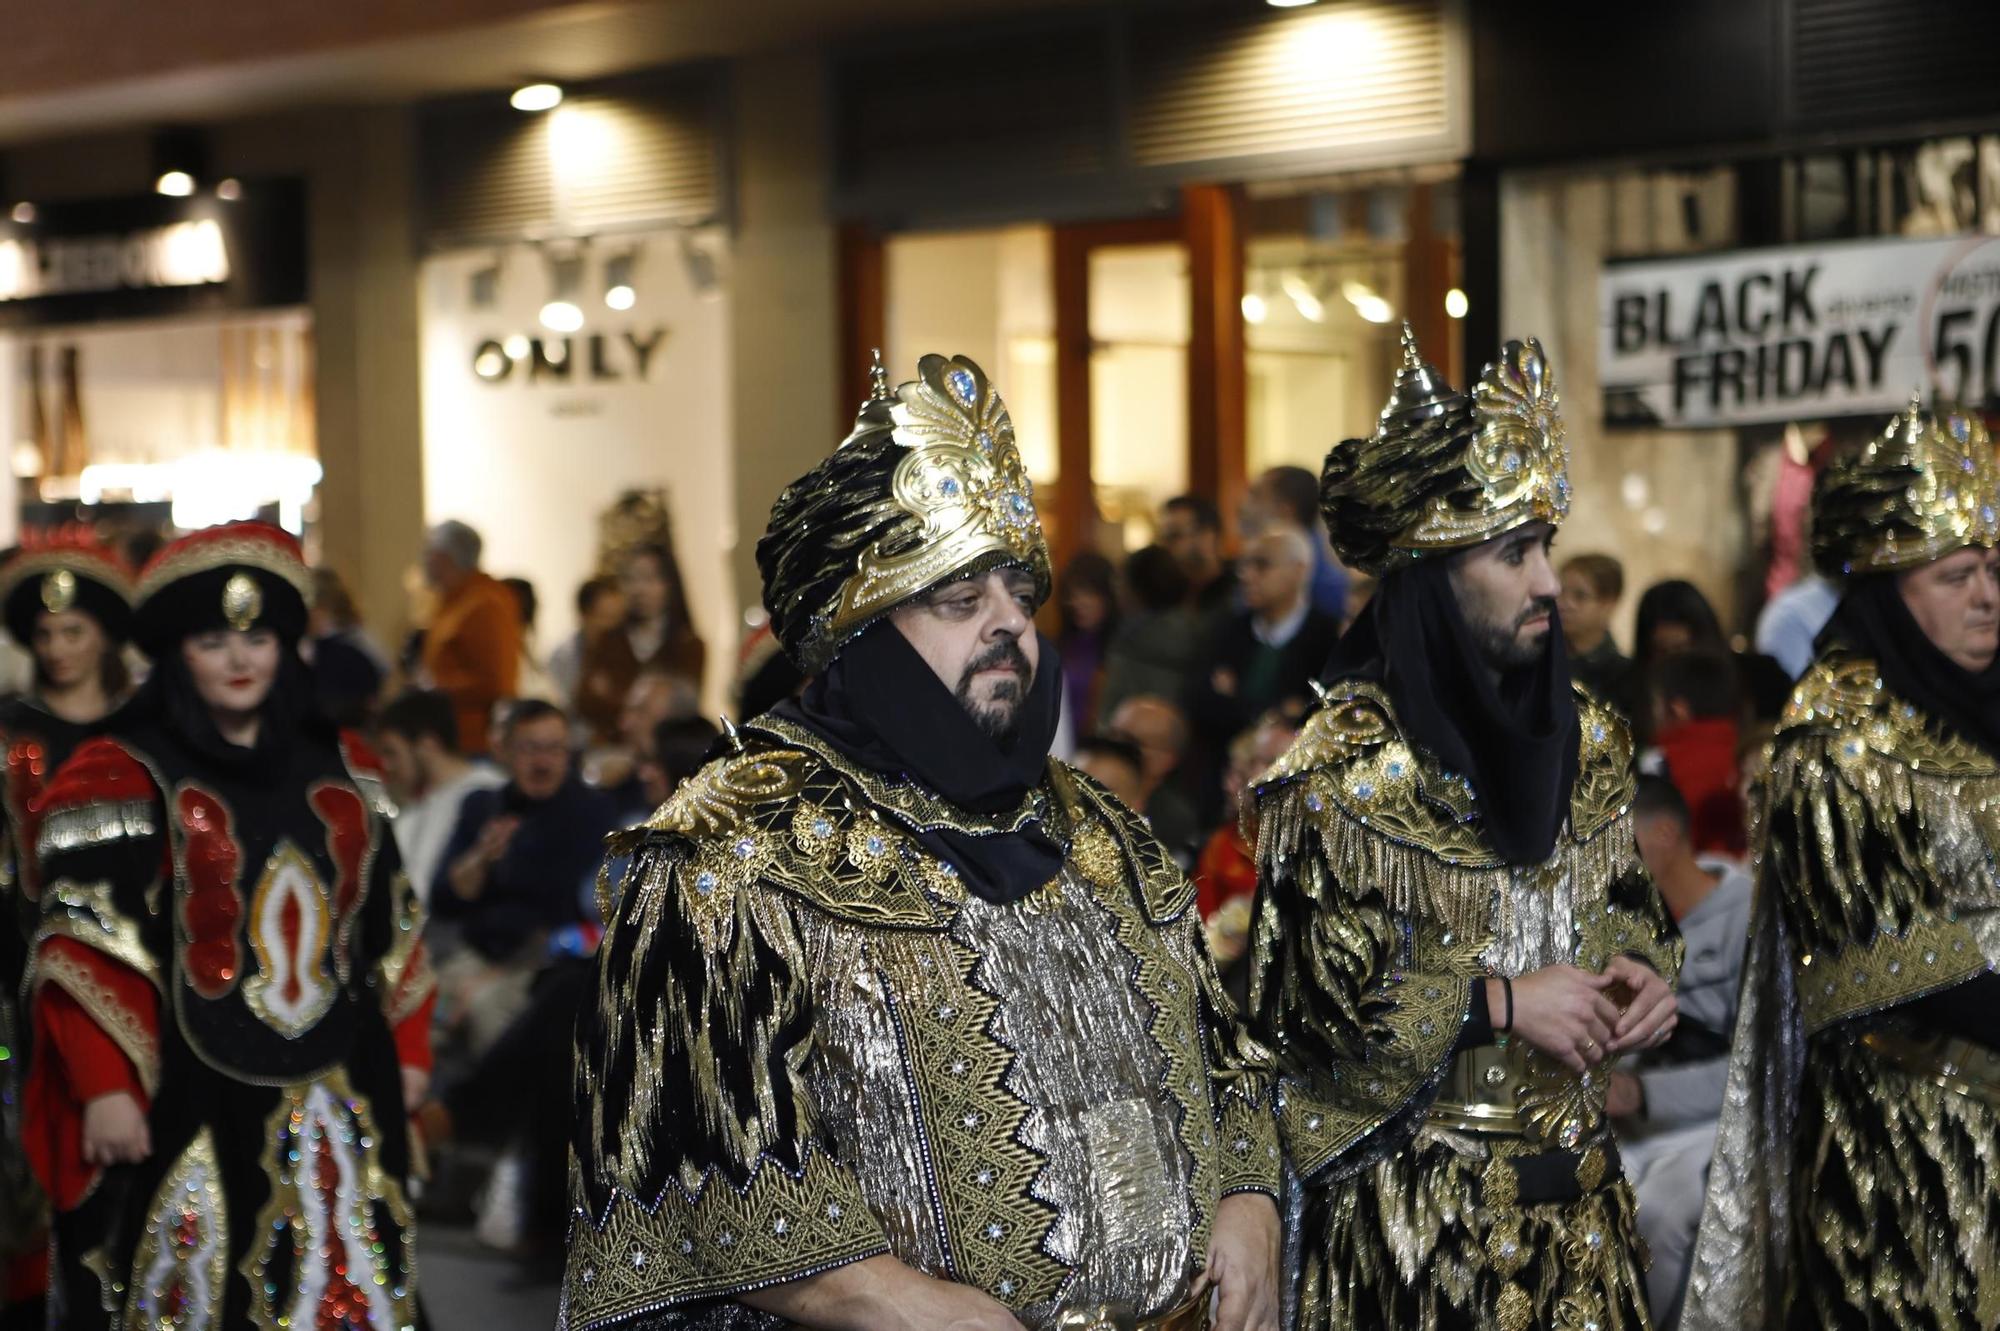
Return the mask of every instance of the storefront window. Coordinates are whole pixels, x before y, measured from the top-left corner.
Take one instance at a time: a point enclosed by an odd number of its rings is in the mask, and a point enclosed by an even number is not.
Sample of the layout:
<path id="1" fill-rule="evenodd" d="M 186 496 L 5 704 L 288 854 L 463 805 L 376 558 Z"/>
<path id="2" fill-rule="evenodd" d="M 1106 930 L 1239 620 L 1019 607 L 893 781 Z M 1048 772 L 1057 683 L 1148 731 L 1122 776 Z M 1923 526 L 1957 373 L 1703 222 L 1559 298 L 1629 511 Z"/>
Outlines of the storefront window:
<path id="1" fill-rule="evenodd" d="M 301 533 L 321 474 L 314 423 L 313 358 L 310 315 L 301 309 L 222 318 L 196 317 L 70 327 L 48 327 L 0 336 L 0 364 L 7 366 L 5 416 L 13 428 L 10 464 L 22 484 L 25 526 L 103 519 L 138 505 L 148 519 L 187 529 L 259 515 Z"/>
<path id="2" fill-rule="evenodd" d="M 1188 346 L 1190 327 L 1190 291 L 1186 251 L 1178 244 L 1104 247 L 1090 251 L 1088 270 L 1092 470 L 1098 514 L 1119 533 L 1127 550 L 1149 543 L 1160 504 L 1187 489 L 1188 472 Z"/>
<path id="3" fill-rule="evenodd" d="M 1247 471 L 1252 476 L 1274 465 L 1298 465 L 1318 473 L 1333 442 L 1372 431 L 1399 354 L 1401 321 L 1408 318 L 1422 331 L 1446 327 L 1464 314 L 1462 294 L 1452 301 L 1456 246 L 1439 188 L 1398 185 L 1262 197 L 1251 202 L 1245 260 L 1244 312 L 1247 353 Z M 1436 344 L 1435 330 L 1424 346 L 1426 355 L 1441 367 L 1451 365 L 1452 346 Z M 1438 310 L 1413 310 L 1418 299 L 1439 302 Z"/>

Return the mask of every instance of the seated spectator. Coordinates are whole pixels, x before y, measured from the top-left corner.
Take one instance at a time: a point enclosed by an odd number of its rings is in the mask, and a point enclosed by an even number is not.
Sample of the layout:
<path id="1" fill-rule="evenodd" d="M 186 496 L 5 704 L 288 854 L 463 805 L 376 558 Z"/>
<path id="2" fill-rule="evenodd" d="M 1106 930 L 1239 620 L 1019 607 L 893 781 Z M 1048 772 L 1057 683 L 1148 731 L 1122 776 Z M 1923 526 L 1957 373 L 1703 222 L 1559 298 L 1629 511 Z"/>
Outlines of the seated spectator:
<path id="1" fill-rule="evenodd" d="M 340 727 L 365 729 L 370 720 L 390 666 L 386 653 L 366 631 L 353 598 L 336 570 L 322 566 L 312 569 L 314 592 L 304 653 L 313 666 L 313 682 L 320 708 L 327 719 Z"/>
<path id="2" fill-rule="evenodd" d="M 1223 622 L 1209 647 L 1190 694 L 1190 720 L 1209 758 L 1208 770 L 1218 784 L 1228 742 L 1275 706 L 1310 696 L 1310 683 L 1324 667 L 1340 634 L 1337 620 L 1315 608 L 1308 598 L 1312 556 L 1308 536 L 1296 528 L 1278 526 L 1255 539 L 1239 563 L 1247 609 Z"/>
<path id="3" fill-rule="evenodd" d="M 1277 527 L 1292 527 L 1306 536 L 1311 559 L 1310 600 L 1314 607 L 1337 623 L 1347 611 L 1347 570 L 1334 558 L 1322 524 L 1318 475 L 1299 466 L 1278 466 L 1265 471 L 1248 489 L 1239 515 L 1246 543 Z"/>
<path id="4" fill-rule="evenodd" d="M 1667 656 L 1655 666 L 1649 695 L 1653 750 L 1690 811 L 1690 834 L 1696 852 L 1742 858 L 1747 848 L 1746 812 L 1739 782 L 1739 717 L 1736 678 L 1731 659 L 1713 654 L 1688 652 Z"/>
<path id="5" fill-rule="evenodd" d="M 1236 610 L 1239 585 L 1233 564 L 1221 557 L 1221 521 L 1216 505 L 1206 497 L 1190 494 L 1168 499 L 1161 509 L 1158 527 L 1158 543 L 1177 559 L 1190 584 L 1193 608 L 1204 619 L 1218 618 Z"/>
<path id="6" fill-rule="evenodd" d="M 1092 550 L 1073 556 L 1057 580 L 1059 631 L 1057 646 L 1063 667 L 1064 709 L 1073 726 L 1088 730 L 1098 714 L 1097 696 L 1102 683 L 1109 645 L 1118 627 L 1118 607 L 1112 562 Z"/>
<path id="7" fill-rule="evenodd" d="M 1140 802 L 1133 806 L 1146 817 L 1154 833 L 1182 865 L 1191 864 L 1200 832 L 1193 803 L 1182 784 L 1182 765 L 1189 739 L 1186 716 L 1176 702 L 1154 695 L 1139 695 L 1125 699 L 1110 716 L 1104 733 L 1132 740 L 1142 756 Z"/>
<path id="8" fill-rule="evenodd" d="M 518 601 L 508 589 L 479 568 L 484 545 L 479 533 L 463 522 L 448 521 L 431 528 L 424 553 L 424 576 L 436 598 L 435 610 L 423 635 L 420 674 L 425 685 L 445 691 L 457 708 L 461 752 L 481 757 L 489 751 L 488 722 L 494 703 L 515 697 L 521 644 L 521 626 Z"/>
<path id="9" fill-rule="evenodd" d="M 1203 643 L 1202 622 L 1188 605 L 1189 583 L 1178 562 L 1161 546 L 1148 546 L 1129 555 L 1123 568 L 1127 608 L 1111 640 L 1094 716 L 1088 719 L 1099 727 L 1128 698 L 1143 694 L 1175 698 L 1183 696 Z M 1080 719 L 1079 730 L 1091 728 Z"/>
<path id="10" fill-rule="evenodd" d="M 1080 771 L 1096 780 L 1130 808 L 1139 811 L 1143 802 L 1143 759 L 1137 744 L 1127 738 L 1108 734 L 1099 734 L 1083 738 L 1076 746 L 1073 763 Z"/>
<path id="11" fill-rule="evenodd" d="M 583 666 L 585 645 L 592 638 L 615 629 L 625 620 L 626 606 L 622 590 L 614 578 L 599 576 L 585 581 L 578 590 L 575 601 L 578 628 L 550 652 L 547 665 L 549 675 L 556 688 L 556 701 L 574 715 Z M 579 745 L 588 741 L 586 732 L 578 738 Z"/>
<path id="12" fill-rule="evenodd" d="M 585 902 L 593 924 L 555 935 L 546 967 L 534 978 L 528 1004 L 470 1069 L 446 1083 L 418 1115 L 428 1142 L 452 1142 L 502 1148 L 505 1152 L 480 1209 L 476 1233 L 491 1246 L 530 1253 L 558 1249 L 568 1221 L 564 1199 L 565 1169 L 575 1106 L 571 1068 L 571 1038 L 579 1010 L 591 991 L 601 906 L 593 889 Z M 702 717 L 664 720 L 656 727 L 641 775 L 653 804 L 664 803 L 681 783 L 698 771 L 720 735 L 715 725 Z M 614 860 L 598 882 L 624 882 L 623 860 Z"/>
<path id="13" fill-rule="evenodd" d="M 1629 717 L 1643 733 L 1648 723 L 1644 694 L 1656 662 L 1677 652 L 1705 652 L 1731 657 L 1736 665 L 1739 699 L 1750 720 L 1775 720 L 1781 713 L 1792 689 L 1791 679 L 1776 661 L 1759 653 L 1736 651 L 1722 630 L 1720 620 L 1706 597 L 1691 582 L 1675 579 L 1654 584 L 1641 597 L 1636 610 L 1634 646 L 1634 693 Z"/>
<path id="14" fill-rule="evenodd" d="M 460 941 L 460 950 L 439 965 L 440 1019 L 449 1029 L 461 1026 L 472 1053 L 482 1052 L 525 1004 L 531 979 L 541 966 L 549 934 L 584 920 L 583 901 L 602 857 L 604 836 L 617 825 L 611 799 L 585 785 L 571 770 L 567 719 L 560 709 L 538 699 L 516 703 L 501 731 L 500 757 L 510 780 L 500 788 L 466 796 L 431 894 L 432 921 L 443 942 Z"/>
<path id="15" fill-rule="evenodd" d="M 693 680 L 698 692 L 704 675 L 705 645 L 693 627 L 682 578 L 673 552 L 663 545 L 644 544 L 626 550 L 618 566 L 626 610 L 623 624 L 586 641 L 576 706 L 596 743 L 617 743 L 620 731 L 619 714 L 634 680 L 645 668 L 657 668 Z"/>
<path id="16" fill-rule="evenodd" d="M 535 629 L 538 610 L 538 598 L 531 581 L 520 577 L 510 577 L 501 581 L 515 598 L 522 628 L 515 697 L 540 699 L 562 705 L 562 700 L 546 667 L 541 659 Z"/>
<path id="17" fill-rule="evenodd" d="M 1634 805 L 1634 830 L 1642 860 L 1684 935 L 1686 951 L 1678 986 L 1679 1015 L 1673 1034 L 1660 1048 L 1639 1054 L 1630 1067 L 1611 1071 L 1607 1097 L 1625 1168 L 1638 1199 L 1638 1226 L 1653 1256 L 1646 1285 L 1655 1327 L 1671 1331 L 1678 1321 L 1724 1093 L 1752 895 L 1751 879 L 1740 867 L 1699 860 L 1689 836 L 1688 810 L 1672 784 L 1656 777 L 1640 777 Z"/>
<path id="18" fill-rule="evenodd" d="M 455 828 L 464 799 L 475 790 L 489 790 L 505 784 L 506 776 L 492 767 L 468 761 L 459 753 L 457 719 L 451 700 L 440 691 L 409 690 L 392 700 L 383 710 L 377 724 L 376 743 L 389 789 L 398 807 L 391 824 L 405 872 L 420 899 L 427 903 L 447 844 Z"/>
<path id="19" fill-rule="evenodd" d="M 1583 553 L 1566 560 L 1560 568 L 1560 625 L 1567 643 L 1573 678 L 1599 698 L 1628 713 L 1631 706 L 1631 660 L 1620 651 L 1611 633 L 1611 623 L 1624 589 L 1624 572 L 1618 560 L 1603 553 Z"/>

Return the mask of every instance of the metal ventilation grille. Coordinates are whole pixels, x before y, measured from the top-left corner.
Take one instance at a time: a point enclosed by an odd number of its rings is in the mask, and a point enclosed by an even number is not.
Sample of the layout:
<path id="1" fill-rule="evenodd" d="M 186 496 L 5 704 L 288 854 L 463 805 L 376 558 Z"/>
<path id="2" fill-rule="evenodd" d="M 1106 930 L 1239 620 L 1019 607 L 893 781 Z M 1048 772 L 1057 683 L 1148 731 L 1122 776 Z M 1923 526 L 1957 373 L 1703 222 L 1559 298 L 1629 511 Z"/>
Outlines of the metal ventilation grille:
<path id="1" fill-rule="evenodd" d="M 1791 55 L 1789 118 L 1794 129 L 1955 119 L 1991 114 L 2000 108 L 1992 77 L 1992 54 L 2000 42 L 2000 7 L 1985 0 L 1790 0 L 1788 21 Z"/>
<path id="2" fill-rule="evenodd" d="M 437 249 L 546 232 L 554 223 L 553 176 L 547 136 L 547 117 L 514 114 L 500 98 L 498 114 L 483 99 L 481 104 L 451 104 L 427 109 L 423 116 L 420 149 L 426 242 Z"/>
<path id="3" fill-rule="evenodd" d="M 1345 0 L 1298 13 L 1215 17 L 1166 25 L 1134 25 L 1131 142 L 1137 166 L 1156 167 L 1303 153 L 1353 167 L 1405 161 L 1429 148 L 1448 156 L 1463 151 L 1455 135 L 1449 28 L 1439 2 L 1394 4 L 1393 0 Z"/>
<path id="4" fill-rule="evenodd" d="M 724 212 L 719 76 L 706 72 L 603 83 L 572 91 L 560 108 L 547 114 L 525 115 L 512 111 L 499 94 L 432 104 L 420 113 L 424 240 L 435 249 L 656 224 L 696 224 L 717 220 Z"/>
<path id="5" fill-rule="evenodd" d="M 582 95 L 569 99 L 553 121 L 560 216 L 569 226 L 583 230 L 657 222 L 697 223 L 712 220 L 720 210 L 720 172 L 714 100 L 706 82 L 627 95 Z"/>

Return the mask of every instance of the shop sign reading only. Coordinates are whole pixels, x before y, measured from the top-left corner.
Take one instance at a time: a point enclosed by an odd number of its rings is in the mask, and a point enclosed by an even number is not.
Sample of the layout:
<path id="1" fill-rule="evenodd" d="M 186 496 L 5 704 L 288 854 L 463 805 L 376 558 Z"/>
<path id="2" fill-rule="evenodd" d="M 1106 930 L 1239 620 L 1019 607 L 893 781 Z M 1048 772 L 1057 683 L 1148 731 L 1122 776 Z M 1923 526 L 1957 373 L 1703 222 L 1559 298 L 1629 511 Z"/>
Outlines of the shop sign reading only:
<path id="1" fill-rule="evenodd" d="M 1906 404 L 1914 388 L 1980 407 L 2000 406 L 2000 237 L 1857 241 L 1607 265 L 1600 277 L 1600 371 L 1607 425 L 1697 428 L 1891 412 Z"/>

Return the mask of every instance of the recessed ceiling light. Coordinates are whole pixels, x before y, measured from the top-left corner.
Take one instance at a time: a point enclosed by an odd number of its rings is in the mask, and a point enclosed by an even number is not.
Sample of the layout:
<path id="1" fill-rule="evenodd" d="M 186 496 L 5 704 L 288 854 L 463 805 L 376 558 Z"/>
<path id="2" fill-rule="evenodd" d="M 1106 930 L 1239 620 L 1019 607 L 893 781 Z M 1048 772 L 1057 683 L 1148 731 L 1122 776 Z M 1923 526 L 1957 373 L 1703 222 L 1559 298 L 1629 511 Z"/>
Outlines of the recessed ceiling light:
<path id="1" fill-rule="evenodd" d="M 553 109 L 563 101 L 563 92 L 559 86 L 551 83 L 535 83 L 518 88 L 511 95 L 510 104 L 514 109 L 525 112 L 538 112 Z"/>

